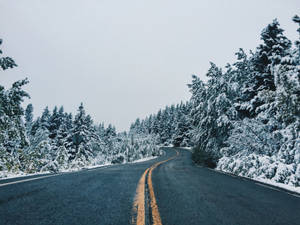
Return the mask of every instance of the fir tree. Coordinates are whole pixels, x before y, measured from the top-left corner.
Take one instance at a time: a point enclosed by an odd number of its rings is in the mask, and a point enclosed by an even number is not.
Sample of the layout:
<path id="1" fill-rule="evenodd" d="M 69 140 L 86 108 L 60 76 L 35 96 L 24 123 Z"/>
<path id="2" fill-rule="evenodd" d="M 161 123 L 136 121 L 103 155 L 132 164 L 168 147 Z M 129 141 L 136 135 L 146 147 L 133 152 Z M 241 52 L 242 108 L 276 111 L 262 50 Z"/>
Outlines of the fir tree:
<path id="1" fill-rule="evenodd" d="M 33 106 L 32 104 L 28 104 L 25 110 L 25 125 L 28 132 L 29 133 L 30 133 L 32 124 L 33 122 Z"/>
<path id="2" fill-rule="evenodd" d="M 87 160 L 88 162 L 93 155 L 92 148 L 92 142 L 95 137 L 92 131 L 92 121 L 89 115 L 86 115 L 82 102 L 78 109 L 78 113 L 76 115 L 73 123 L 73 127 L 71 131 L 71 138 L 73 146 L 70 150 L 69 155 L 70 153 L 70 159 L 73 160 L 73 159 L 82 161 L 83 165 Z"/>
<path id="3" fill-rule="evenodd" d="M 282 34 L 284 30 L 280 28 L 277 20 L 276 19 L 264 29 L 261 34 L 261 39 L 264 43 L 259 46 L 253 58 L 254 66 L 256 73 L 255 79 L 256 83 L 255 82 L 257 91 L 264 90 L 275 90 L 274 78 L 271 73 L 272 66 L 276 65 L 280 63 L 282 57 L 286 56 L 291 45 L 291 41 L 287 39 L 288 38 Z"/>
<path id="4" fill-rule="evenodd" d="M 17 66 L 13 59 L 10 57 L 3 57 L 1 56 L 3 53 L 1 49 L 0 50 L 0 66 L 2 70 L 5 70 L 9 68 L 13 68 Z M 0 45 L 1 45 L 3 41 L 1 38 L 0 41 Z"/>

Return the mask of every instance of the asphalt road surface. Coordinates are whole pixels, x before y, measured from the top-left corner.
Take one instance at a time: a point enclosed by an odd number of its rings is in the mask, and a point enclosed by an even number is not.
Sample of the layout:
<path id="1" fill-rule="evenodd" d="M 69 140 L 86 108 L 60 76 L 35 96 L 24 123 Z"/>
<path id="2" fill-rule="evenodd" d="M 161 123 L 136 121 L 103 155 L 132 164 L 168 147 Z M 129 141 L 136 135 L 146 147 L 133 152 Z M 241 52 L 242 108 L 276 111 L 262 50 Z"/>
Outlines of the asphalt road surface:
<path id="1" fill-rule="evenodd" d="M 256 224 L 285 225 L 300 224 L 300 198 L 296 195 L 252 181 L 227 175 L 194 165 L 191 159 L 191 154 L 188 150 L 165 148 L 165 155 L 154 160 L 140 163 L 111 166 L 71 173 L 37 176 L 0 180 L 0 224 L 25 225 L 51 224 L 55 225 L 64 224 L 68 225 L 79 224 L 85 225 L 94 224 L 101 225 L 109 224 L 113 225 L 142 224 L 192 225 L 213 224 L 220 225 L 224 224 L 241 225 Z"/>

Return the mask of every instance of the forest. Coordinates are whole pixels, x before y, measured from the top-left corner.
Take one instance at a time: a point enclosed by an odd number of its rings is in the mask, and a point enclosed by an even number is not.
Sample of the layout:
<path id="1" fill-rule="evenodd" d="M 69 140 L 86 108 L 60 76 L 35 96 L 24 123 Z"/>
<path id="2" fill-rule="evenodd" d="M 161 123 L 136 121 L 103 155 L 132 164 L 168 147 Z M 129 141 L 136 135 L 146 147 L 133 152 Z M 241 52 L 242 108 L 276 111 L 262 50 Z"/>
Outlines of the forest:
<path id="1" fill-rule="evenodd" d="M 60 172 L 77 170 L 88 167 L 110 164 L 131 162 L 148 157 L 154 157 L 160 155 L 160 151 L 154 139 L 146 136 L 123 133 L 117 133 L 115 127 L 109 124 L 106 128 L 103 123 L 95 124 L 90 115 L 87 114 L 82 103 L 81 103 L 75 116 L 70 113 L 65 112 L 63 106 L 55 108 L 51 111 L 46 107 L 41 116 L 34 119 L 33 112 L 33 105 L 29 103 L 24 110 L 22 104 L 25 98 L 30 98 L 29 94 L 22 89 L 29 81 L 26 79 L 13 83 L 11 88 L 7 89 L 0 85 L 0 177 L 5 177 L 13 175 L 18 175 L 49 172 Z M 5 70 L 17 66 L 13 59 L 9 57 L 0 57 L 1 70 Z"/>
<path id="2" fill-rule="evenodd" d="M 236 61 L 221 68 L 211 62 L 207 75 L 207 82 L 202 81 L 198 76 L 193 75 L 192 80 L 188 87 L 192 95 L 190 100 L 184 104 L 168 107 L 142 120 L 138 119 L 131 125 L 131 131 L 141 133 L 155 135 L 161 144 L 179 146 L 193 146 L 193 160 L 197 163 L 241 176 L 257 179 L 265 179 L 294 186 L 300 186 L 300 18 L 296 15 L 292 20 L 299 26 L 298 30 L 299 38 L 293 42 L 284 35 L 284 31 L 276 19 L 262 30 L 260 35 L 261 43 L 255 50 L 247 53 L 241 48 L 236 53 Z"/>
<path id="3" fill-rule="evenodd" d="M 19 173 L 58 172 L 111 163 L 126 163 L 147 157 L 160 155 L 159 146 L 192 147 L 194 161 L 216 169 L 255 179 L 261 178 L 294 186 L 300 186 L 300 18 L 294 15 L 293 20 L 299 26 L 298 30 L 299 38 L 294 41 L 288 39 L 276 19 L 264 28 L 260 34 L 261 44 L 254 50 L 247 53 L 241 48 L 236 53 L 236 62 L 220 67 L 211 62 L 207 74 L 207 81 L 202 81 L 197 75 L 192 75 L 192 81 L 187 85 L 191 95 L 190 100 L 176 105 L 167 106 L 143 119 L 139 118 L 132 123 L 128 132 L 117 133 L 114 125 L 95 124 L 92 119 L 86 112 L 81 102 L 76 115 L 65 112 L 63 106 L 50 110 L 46 107 L 42 115 L 34 119 L 33 114 L 33 107 L 30 103 L 24 110 L 21 103 L 30 96 L 22 89 L 29 81 L 25 79 L 14 83 L 8 90 L 0 85 L 0 178 L 10 173 Z M 3 71 L 17 66 L 11 57 L 0 57 L 0 64 Z"/>

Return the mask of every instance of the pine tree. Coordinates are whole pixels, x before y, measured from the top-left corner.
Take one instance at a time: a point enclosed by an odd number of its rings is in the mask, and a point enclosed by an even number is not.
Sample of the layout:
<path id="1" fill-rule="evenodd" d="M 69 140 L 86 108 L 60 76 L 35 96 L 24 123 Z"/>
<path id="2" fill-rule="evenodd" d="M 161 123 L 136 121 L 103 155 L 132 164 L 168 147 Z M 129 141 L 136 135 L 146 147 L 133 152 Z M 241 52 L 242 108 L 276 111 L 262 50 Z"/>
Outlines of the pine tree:
<path id="1" fill-rule="evenodd" d="M 21 88 L 28 83 L 28 79 L 24 79 L 13 83 L 12 87 L 7 90 L 2 86 L 0 84 L 0 170 L 24 170 L 25 162 L 25 155 L 23 151 L 25 147 L 29 144 L 26 135 L 26 130 L 22 118 L 24 111 L 21 105 L 25 97 L 29 97 L 28 93 L 27 93 Z M 17 66 L 12 58 L 8 57 L 0 57 L 0 66 L 2 70 L 15 67 Z M 3 52 L 0 48 L 0 56 Z M 0 46 L 2 43 L 2 39 L 0 39 Z"/>
<path id="2" fill-rule="evenodd" d="M 62 122 L 63 117 L 62 116 L 64 115 L 59 114 L 57 106 L 55 106 L 53 110 L 52 114 L 49 118 L 49 129 L 50 135 L 48 136 L 52 139 L 55 139 L 57 135 L 57 133 Z"/>
<path id="3" fill-rule="evenodd" d="M 298 55 L 300 55 L 300 17 L 297 15 L 296 14 L 293 18 L 293 21 L 298 24 L 299 28 L 298 27 L 297 31 L 299 35 L 298 40 L 295 41 L 295 44 L 298 49 L 299 53 L 298 51 Z"/>
<path id="4" fill-rule="evenodd" d="M 5 70 L 9 68 L 13 68 L 17 66 L 13 59 L 10 57 L 2 57 L 0 56 L 0 66 L 2 70 Z M 0 45 L 1 45 L 3 41 L 1 38 L 0 41 Z M 1 49 L 0 50 L 0 55 L 2 55 L 3 53 Z"/>
<path id="5" fill-rule="evenodd" d="M 30 136 L 33 123 L 33 106 L 32 104 L 28 104 L 25 110 L 25 125 L 28 138 Z"/>
<path id="6" fill-rule="evenodd" d="M 19 81 L 15 82 L 9 90 L 5 91 L 2 88 L 3 94 L 2 92 L 0 101 L 1 115 L 1 119 L 0 138 L 1 142 L 8 152 L 16 151 L 19 148 L 23 148 L 29 144 L 26 137 L 25 127 L 22 118 L 24 111 L 21 105 L 23 101 L 24 97 L 30 97 L 23 89 L 22 91 L 22 86 L 28 83 L 27 79 Z"/>
<path id="7" fill-rule="evenodd" d="M 287 55 L 287 53 L 291 46 L 291 41 L 287 39 L 288 38 L 282 34 L 284 30 L 280 28 L 277 20 L 276 19 L 264 29 L 261 34 L 261 40 L 263 40 L 263 44 L 259 45 L 255 54 L 253 58 L 254 66 L 256 73 L 255 79 L 256 83 L 255 82 L 257 91 L 264 90 L 275 90 L 274 78 L 271 73 L 272 66 L 279 64 L 281 60 L 281 58 Z"/>
<path id="8" fill-rule="evenodd" d="M 73 124 L 73 128 L 72 128 L 70 137 L 72 141 L 72 147 L 69 151 L 70 156 L 70 160 L 74 160 L 79 162 L 81 167 L 82 166 L 86 163 L 88 163 L 93 155 L 92 143 L 96 136 L 92 126 L 92 121 L 89 115 L 86 115 L 84 108 L 82 102 L 78 109 L 78 112 L 75 117 Z"/>
<path id="9" fill-rule="evenodd" d="M 190 128 L 187 116 L 182 116 L 180 120 L 177 124 L 177 126 L 175 130 L 175 132 L 173 136 L 173 145 L 176 147 L 182 146 L 183 147 L 189 147 L 190 145 L 190 133 L 189 133 L 191 128 Z"/>
<path id="10" fill-rule="evenodd" d="M 49 120 L 50 122 L 50 112 L 48 108 L 48 105 L 44 110 L 40 119 L 40 125 L 42 129 L 47 130 L 49 131 L 50 127 Z"/>

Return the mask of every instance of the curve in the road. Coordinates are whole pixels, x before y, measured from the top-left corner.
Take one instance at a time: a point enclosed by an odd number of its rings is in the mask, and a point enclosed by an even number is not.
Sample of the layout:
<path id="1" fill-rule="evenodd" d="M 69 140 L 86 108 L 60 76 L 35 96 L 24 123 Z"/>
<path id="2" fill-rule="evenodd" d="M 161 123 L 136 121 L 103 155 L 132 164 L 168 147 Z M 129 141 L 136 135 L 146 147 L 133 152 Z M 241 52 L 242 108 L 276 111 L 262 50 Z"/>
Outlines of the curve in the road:
<path id="1" fill-rule="evenodd" d="M 148 193 L 147 193 L 150 197 L 150 203 L 152 219 L 152 224 L 155 225 L 162 225 L 162 224 L 155 196 L 152 181 L 152 171 L 157 167 L 162 164 L 175 158 L 178 157 L 179 153 L 176 149 L 176 155 L 171 157 L 167 159 L 156 163 L 150 167 L 145 170 L 139 181 L 136 192 L 135 200 L 133 205 L 133 209 L 132 224 L 141 225 L 145 225 L 145 220 L 146 222 L 145 215 L 145 208 L 146 210 L 145 203 L 145 193 L 147 189 Z M 147 180 L 148 189 L 144 188 L 146 187 L 146 182 Z"/>
<path id="2" fill-rule="evenodd" d="M 0 181 L 0 184 L 8 184 L 0 186 L 0 224 L 11 225 L 47 225 L 51 224 L 60 225 L 70 224 L 105 225 L 112 225 L 136 224 L 164 224 L 197 225 L 201 224 L 214 225 L 259 225 L 263 224 L 274 225 L 299 225 L 300 217 L 299 211 L 300 207 L 300 200 L 295 194 L 281 191 L 246 179 L 227 175 L 204 167 L 196 166 L 191 159 L 191 152 L 181 149 L 163 148 L 165 155 L 150 161 L 133 164 L 124 164 L 63 174 L 55 176 L 43 175 L 45 179 L 31 179 L 41 177 L 41 175 Z M 133 219 L 133 201 L 136 214 Z M 152 216 L 159 215 L 159 222 Z M 179 157 L 173 158 L 176 154 L 176 149 Z M 153 196 L 149 193 L 153 190 Z"/>

